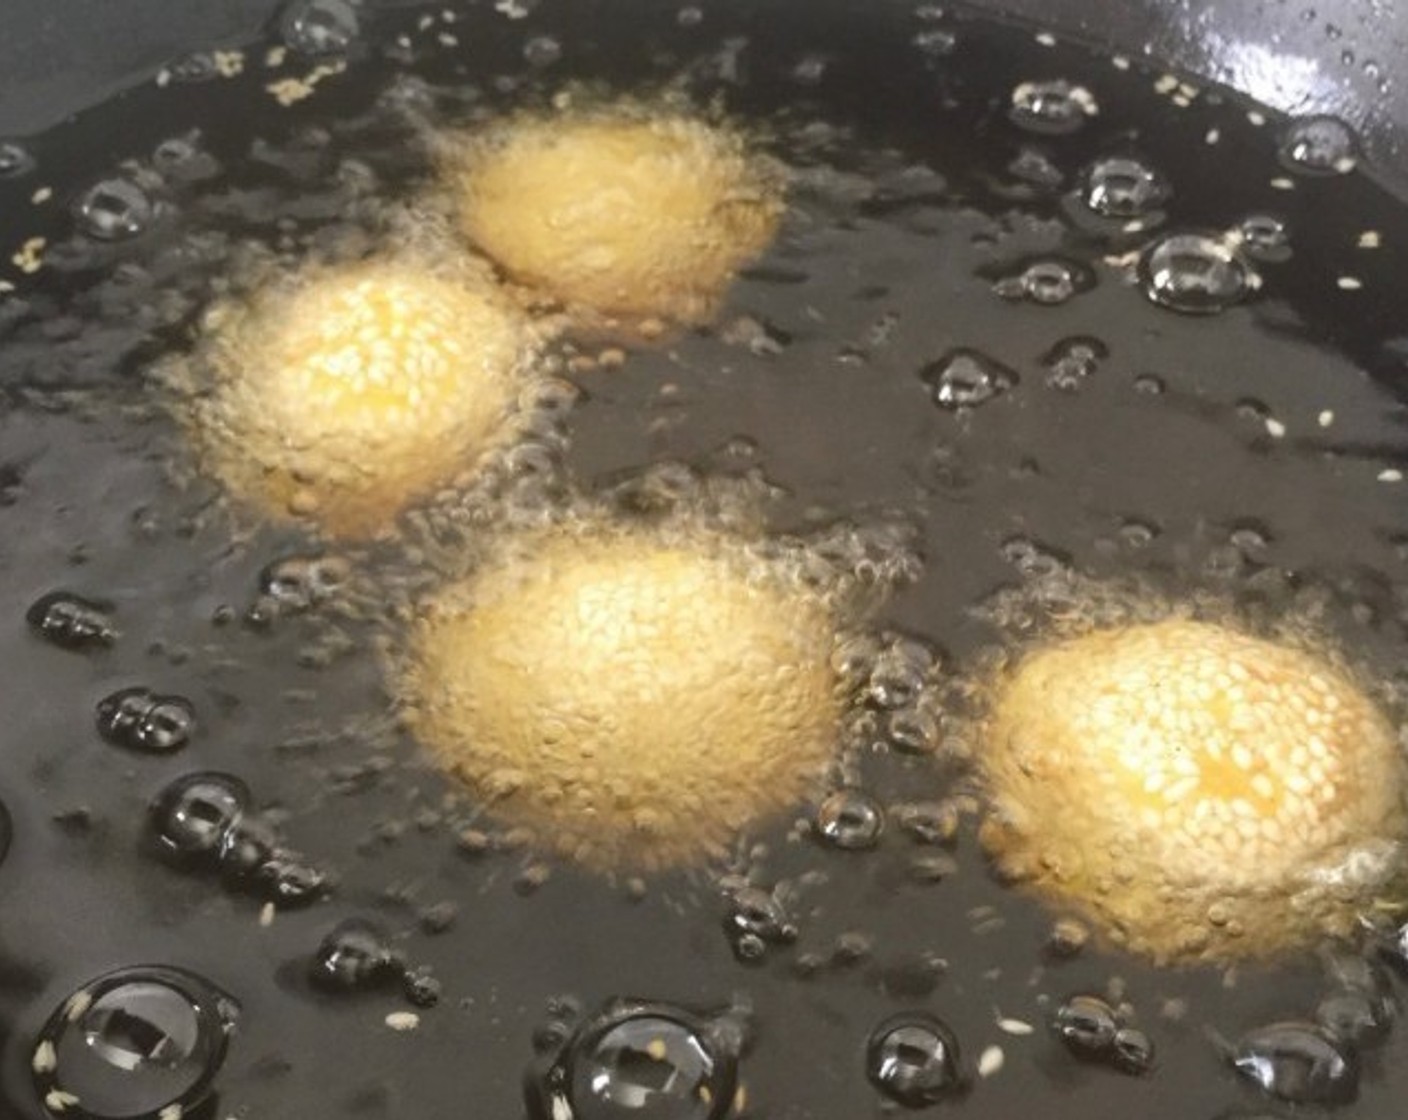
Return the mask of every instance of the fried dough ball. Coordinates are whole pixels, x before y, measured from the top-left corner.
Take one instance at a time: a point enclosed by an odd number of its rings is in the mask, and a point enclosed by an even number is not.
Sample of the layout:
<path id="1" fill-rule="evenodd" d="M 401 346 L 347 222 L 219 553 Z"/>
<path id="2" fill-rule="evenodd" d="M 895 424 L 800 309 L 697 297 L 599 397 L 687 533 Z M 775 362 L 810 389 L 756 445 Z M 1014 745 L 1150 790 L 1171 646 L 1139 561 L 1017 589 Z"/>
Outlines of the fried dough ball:
<path id="1" fill-rule="evenodd" d="M 737 554 L 737 543 L 711 533 L 669 542 L 648 531 L 596 527 L 552 530 L 434 600 L 414 635 L 407 684 L 410 726 L 441 763 L 464 779 L 504 822 L 532 829 L 538 844 L 595 869 L 658 869 L 718 857 L 741 828 L 793 806 L 820 782 L 838 744 L 841 691 L 830 662 L 833 620 L 820 604 L 771 582 Z"/>
<path id="2" fill-rule="evenodd" d="M 1327 659 L 1217 625 L 1178 618 L 1091 633 L 1040 648 L 1023 658 L 998 689 L 979 755 L 997 812 L 983 835 L 1000 866 L 1064 904 L 1089 912 L 1115 941 L 1163 960 L 1186 958 L 1225 960 L 1273 953 L 1351 930 L 1357 911 L 1389 877 L 1404 827 L 1403 766 L 1394 729 L 1363 690 Z"/>
<path id="3" fill-rule="evenodd" d="M 366 535 L 386 526 L 404 507 L 469 470 L 500 435 L 529 370 L 532 345 L 528 323 L 484 276 L 461 268 L 431 269 L 415 261 L 380 258 L 340 267 L 316 267 L 256 295 L 248 305 L 222 307 L 213 316 L 200 351 L 211 389 L 197 401 L 197 436 L 210 468 L 235 495 L 277 517 L 307 517 L 334 535 Z"/>
<path id="4" fill-rule="evenodd" d="M 688 116 L 619 109 L 513 119 L 454 148 L 447 165 L 463 228 L 471 241 L 518 282 L 546 292 L 570 306 L 625 319 L 656 318 L 691 324 L 708 318 L 737 269 L 761 253 L 772 240 L 783 209 L 780 176 L 749 151 L 739 135 Z"/>

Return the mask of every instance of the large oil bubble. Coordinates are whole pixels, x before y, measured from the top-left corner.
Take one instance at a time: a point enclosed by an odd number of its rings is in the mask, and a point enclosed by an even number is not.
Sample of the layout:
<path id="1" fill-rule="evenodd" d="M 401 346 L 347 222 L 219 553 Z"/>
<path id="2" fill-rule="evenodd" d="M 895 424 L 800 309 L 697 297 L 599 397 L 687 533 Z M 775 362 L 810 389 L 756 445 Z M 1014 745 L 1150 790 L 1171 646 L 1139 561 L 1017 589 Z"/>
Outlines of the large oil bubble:
<path id="1" fill-rule="evenodd" d="M 542 116 L 519 116 L 446 145 L 445 165 L 464 231 L 474 244 L 517 280 L 579 309 L 631 320 L 651 317 L 692 323 L 708 318 L 734 272 L 769 245 L 783 210 L 780 176 L 770 163 L 751 153 L 741 135 L 673 108 L 621 104 L 586 110 L 572 109 Z"/>
<path id="2" fill-rule="evenodd" d="M 238 497 L 279 518 L 307 518 L 334 535 L 364 535 L 382 530 L 409 504 L 473 471 L 486 452 L 503 440 L 531 370 L 535 334 L 526 321 L 482 274 L 468 264 L 424 261 L 409 253 L 404 257 L 383 256 L 341 266 L 313 265 L 267 286 L 248 303 L 219 305 L 207 317 L 204 339 L 184 373 L 195 435 L 205 465 Z"/>
<path id="3" fill-rule="evenodd" d="M 1368 905 L 1394 874 L 1405 824 L 1403 766 L 1394 728 L 1369 694 L 1330 657 L 1223 625 L 1175 616 L 1156 621 L 1107 626 L 1040 646 L 1026 654 L 1000 679 L 980 744 L 979 760 L 996 805 L 984 837 L 1001 870 L 1091 914 L 1114 940 L 1159 959 L 1196 958 L 1227 960 L 1273 952 L 1352 931 L 1358 907 Z"/>

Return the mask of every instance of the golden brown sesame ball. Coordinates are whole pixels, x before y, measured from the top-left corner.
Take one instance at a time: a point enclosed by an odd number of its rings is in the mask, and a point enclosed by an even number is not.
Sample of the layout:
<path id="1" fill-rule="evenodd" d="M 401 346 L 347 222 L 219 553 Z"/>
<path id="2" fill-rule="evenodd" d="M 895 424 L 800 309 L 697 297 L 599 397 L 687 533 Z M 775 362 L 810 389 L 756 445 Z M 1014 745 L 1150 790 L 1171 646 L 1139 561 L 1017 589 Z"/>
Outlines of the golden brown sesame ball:
<path id="1" fill-rule="evenodd" d="M 472 242 L 519 282 L 546 291 L 567 304 L 610 316 L 696 322 L 707 318 L 737 268 L 754 258 L 770 243 L 783 210 L 778 175 L 748 153 L 740 136 L 686 116 L 622 110 L 596 114 L 575 112 L 515 120 L 455 150 L 449 161 L 451 184 L 458 196 L 462 226 Z"/>
<path id="2" fill-rule="evenodd" d="M 407 504 L 472 467 L 499 434 L 521 388 L 531 346 L 527 324 L 482 276 L 458 269 L 435 271 L 412 261 L 375 259 L 339 268 L 317 268 L 265 292 L 244 307 L 227 307 L 214 316 L 202 349 L 212 385 L 197 407 L 199 438 L 211 467 L 232 491 L 275 516 L 308 516 L 334 535 L 365 534 L 384 526 Z"/>
<path id="3" fill-rule="evenodd" d="M 532 829 L 539 844 L 594 868 L 656 869 L 719 856 L 741 828 L 795 804 L 821 779 L 837 743 L 840 698 L 830 660 L 833 622 L 819 604 L 778 587 L 729 553 L 736 545 L 708 534 L 686 542 L 666 542 L 649 533 L 598 528 L 553 531 L 433 601 L 414 637 L 408 683 L 410 724 L 420 739 L 507 823 Z"/>
<path id="4" fill-rule="evenodd" d="M 1165 960 L 1187 957 L 1227 960 L 1302 945 L 1319 936 L 1349 932 L 1356 912 L 1389 877 L 1404 824 L 1402 762 L 1393 726 L 1351 679 L 1327 660 L 1229 628 L 1185 619 L 1094 632 L 1039 649 L 1020 661 L 999 689 L 979 755 L 997 811 L 984 835 L 1000 867 L 1062 901 L 1092 913 L 1116 941 Z"/>

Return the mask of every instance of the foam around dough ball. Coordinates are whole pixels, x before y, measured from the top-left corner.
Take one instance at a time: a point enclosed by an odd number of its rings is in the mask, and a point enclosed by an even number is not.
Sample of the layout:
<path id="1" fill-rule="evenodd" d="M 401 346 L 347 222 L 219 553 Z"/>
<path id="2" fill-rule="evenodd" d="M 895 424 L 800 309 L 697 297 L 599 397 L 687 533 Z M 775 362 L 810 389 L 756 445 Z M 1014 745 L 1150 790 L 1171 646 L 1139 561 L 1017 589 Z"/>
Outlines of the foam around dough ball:
<path id="1" fill-rule="evenodd" d="M 316 270 L 298 279 L 291 291 L 274 290 L 216 320 L 207 348 L 215 386 L 200 406 L 201 438 L 215 471 L 232 491 L 277 516 L 307 515 L 334 534 L 362 534 L 380 528 L 407 504 L 472 466 L 498 434 L 520 390 L 530 338 L 523 320 L 484 279 L 460 274 L 440 275 L 410 263 L 376 260 L 337 269 Z"/>
<path id="2" fill-rule="evenodd" d="M 760 253 L 772 239 L 782 210 L 779 186 L 746 151 L 738 136 L 689 118 L 567 115 L 516 121 L 480 143 L 470 143 L 453 165 L 463 225 L 471 240 L 518 281 L 606 315 L 662 318 L 690 322 L 706 318 L 737 268 Z"/>
<path id="3" fill-rule="evenodd" d="M 1343 673 L 1316 656 L 1219 626 L 1176 619 L 1091 634 L 1040 649 L 1023 659 L 998 692 L 981 755 L 998 816 L 986 837 L 1000 864 L 1062 901 L 1092 913 L 1115 939 L 1163 960 L 1190 956 L 1224 960 L 1273 952 L 1351 929 L 1356 911 L 1390 875 L 1404 824 L 1402 764 L 1394 730 L 1365 694 Z"/>
<path id="4" fill-rule="evenodd" d="M 544 537 L 524 558 L 489 568 L 469 583 L 450 589 L 432 606 L 414 641 L 415 663 L 409 677 L 411 723 L 418 736 L 508 823 L 532 828 L 538 843 L 594 868 L 656 869 L 718 856 L 742 827 L 792 806 L 819 782 L 836 747 L 840 700 L 831 660 L 831 619 L 818 605 L 751 578 L 718 550 L 728 546 L 706 537 L 697 547 L 659 542 L 646 534 L 561 532 Z"/>

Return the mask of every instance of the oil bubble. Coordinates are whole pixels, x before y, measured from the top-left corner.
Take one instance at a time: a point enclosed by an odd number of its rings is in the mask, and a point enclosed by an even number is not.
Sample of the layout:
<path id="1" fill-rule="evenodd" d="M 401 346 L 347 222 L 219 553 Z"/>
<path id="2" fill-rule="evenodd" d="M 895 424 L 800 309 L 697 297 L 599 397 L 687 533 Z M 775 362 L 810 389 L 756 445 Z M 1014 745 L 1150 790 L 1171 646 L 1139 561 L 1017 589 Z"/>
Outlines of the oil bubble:
<path id="1" fill-rule="evenodd" d="M 1230 1055 L 1231 1063 L 1239 1074 L 1272 1096 L 1294 1104 L 1338 1104 L 1351 1102 L 1357 1097 L 1360 1071 L 1357 1057 L 1351 1049 L 1320 1026 L 1299 1022 L 1281 1022 L 1251 1031 L 1240 1039 Z"/>
<path id="2" fill-rule="evenodd" d="M 549 36 L 536 36 L 528 40 L 523 47 L 523 57 L 530 66 L 537 68 L 545 68 L 560 60 L 563 52 L 562 44 L 556 39 Z"/>
<path id="3" fill-rule="evenodd" d="M 1347 173 L 1355 168 L 1357 145 L 1354 133 L 1346 123 L 1336 118 L 1327 116 L 1315 116 L 1292 122 L 1285 135 L 1279 151 L 1282 162 L 1291 170 L 1310 175 L 1331 175 Z"/>
<path id="4" fill-rule="evenodd" d="M 1001 278 L 993 284 L 993 292 L 1006 299 L 1023 300 L 1050 306 L 1063 304 L 1080 292 L 1092 287 L 1093 277 L 1088 271 L 1070 262 L 1052 258 L 1033 261 L 1019 274 Z"/>
<path id="5" fill-rule="evenodd" d="M 350 575 L 350 565 L 342 558 L 315 556 L 289 556 L 267 565 L 260 573 L 259 581 L 262 594 L 270 598 L 280 611 L 295 613 L 307 611 L 325 602 L 337 594 L 345 585 Z"/>
<path id="6" fill-rule="evenodd" d="M 961 817 L 958 806 L 952 801 L 910 802 L 892 806 L 890 814 L 900 828 L 916 842 L 924 844 L 950 844 L 956 839 Z"/>
<path id="7" fill-rule="evenodd" d="M 1164 204 L 1170 195 L 1169 184 L 1162 174 L 1135 158 L 1119 156 L 1098 160 L 1087 169 L 1083 177 L 1082 199 L 1089 209 L 1103 217 L 1131 219 L 1140 217 Z"/>
<path id="8" fill-rule="evenodd" d="M 557 1052 L 531 1071 L 524 1088 L 530 1120 L 619 1120 L 626 1117 L 649 1117 L 661 1120 L 718 1120 L 732 1109 L 737 1087 L 738 1032 L 730 1022 L 705 1019 L 670 1005 L 626 1000 L 614 1002 L 580 1026 Z"/>
<path id="9" fill-rule="evenodd" d="M 1159 305 L 1190 314 L 1214 314 L 1227 309 L 1259 286 L 1259 279 L 1241 256 L 1223 239 L 1202 233 L 1177 233 L 1159 240 L 1145 252 L 1139 265 L 1146 295 Z"/>
<path id="10" fill-rule="evenodd" d="M 1274 216 L 1266 214 L 1255 214 L 1245 217 L 1235 230 L 1240 239 L 1242 250 L 1252 259 L 1265 263 L 1283 263 L 1291 258 L 1292 253 L 1287 229 L 1284 222 Z"/>
<path id="11" fill-rule="evenodd" d="M 1087 118 L 1098 113 L 1098 105 L 1088 89 L 1061 79 L 1057 80 L 1021 83 L 1012 91 L 1009 118 L 1020 127 L 1035 132 L 1047 134 L 1066 134 L 1079 130 Z"/>
<path id="12" fill-rule="evenodd" d="M 951 1029 L 938 1018 L 923 1013 L 901 1013 L 882 1022 L 871 1035 L 866 1052 L 867 1074 L 872 1084 L 884 1095 L 904 1107 L 921 1108 L 953 1095 L 964 1086 L 958 1041 Z"/>
<path id="13" fill-rule="evenodd" d="M 1079 1057 L 1103 1060 L 1108 1058 L 1120 1027 L 1114 1011 L 1105 1000 L 1090 995 L 1076 995 L 1067 1000 L 1058 1008 L 1053 1021 L 1053 1029 L 1068 1049 Z"/>
<path id="14" fill-rule="evenodd" d="M 1108 357 L 1108 349 L 1101 340 L 1088 336 L 1077 336 L 1059 340 L 1045 355 L 1043 361 L 1048 370 L 1047 385 L 1058 390 L 1068 392 L 1077 391 L 1098 369 L 1101 362 Z"/>
<path id="15" fill-rule="evenodd" d="M 338 992 L 374 987 L 402 972 L 401 963 L 391 948 L 384 931 L 377 925 L 361 919 L 349 919 L 339 924 L 325 936 L 309 964 L 309 979 L 315 986 L 327 991 Z"/>
<path id="16" fill-rule="evenodd" d="M 976 408 L 1011 390 L 1018 382 L 1017 373 L 977 350 L 958 347 L 921 369 L 920 377 L 931 389 L 934 402 L 940 407 L 952 411 Z"/>
<path id="17" fill-rule="evenodd" d="M 97 709 L 97 725 L 100 735 L 108 742 L 131 749 L 154 753 L 170 753 L 188 744 L 195 725 L 195 710 L 189 701 L 179 696 L 157 694 L 143 686 L 118 690 L 99 702 Z"/>
<path id="18" fill-rule="evenodd" d="M 874 847 L 878 842 L 884 826 L 884 812 L 878 802 L 868 794 L 858 789 L 843 789 L 830 794 L 817 809 L 814 825 L 817 834 L 830 846 L 844 850 L 860 850 Z"/>
<path id="19" fill-rule="evenodd" d="M 103 241 L 120 241 L 140 235 L 150 227 L 156 212 L 155 204 L 142 187 L 129 179 L 115 177 L 101 181 L 90 188 L 78 199 L 75 211 L 80 228 L 91 237 Z"/>
<path id="20" fill-rule="evenodd" d="M 1151 1070 L 1154 1064 L 1155 1052 L 1153 1042 L 1145 1032 L 1135 1027 L 1122 1027 L 1117 1031 L 1112 1043 L 1110 1053 L 1110 1061 L 1113 1066 L 1124 1072 L 1136 1075 L 1141 1075 Z"/>
<path id="21" fill-rule="evenodd" d="M 12 141 L 0 141 L 0 179 L 16 178 L 32 170 L 36 164 L 34 157 L 21 145 Z"/>
<path id="22" fill-rule="evenodd" d="M 220 76 L 220 69 L 213 55 L 208 52 L 200 51 L 186 55 L 169 64 L 166 69 L 172 80 L 183 83 L 199 83 L 213 80 Z"/>
<path id="23" fill-rule="evenodd" d="M 53 1013 L 38 1038 L 31 1064 L 39 1094 L 49 1114 L 80 1120 L 154 1120 L 187 1114 L 208 1096 L 240 1014 L 234 1001 L 200 976 L 165 966 L 139 966 L 112 972 L 80 988 Z"/>
<path id="24" fill-rule="evenodd" d="M 1045 153 L 1034 147 L 1024 146 L 1007 166 L 1008 173 L 1017 179 L 1039 189 L 1048 190 L 1057 190 L 1065 180 L 1062 172 Z"/>
<path id="25" fill-rule="evenodd" d="M 776 894 L 755 887 L 745 886 L 733 891 L 729 898 L 729 908 L 724 921 L 724 929 L 739 959 L 746 961 L 756 961 L 766 954 L 768 946 L 790 944 L 796 940 L 799 932 L 784 903 Z"/>
<path id="26" fill-rule="evenodd" d="M 338 54 L 346 51 L 358 37 L 360 26 L 355 8 L 345 0 L 293 0 L 279 17 L 279 32 L 285 44 L 293 50 L 305 55 L 320 56 Z"/>
<path id="27" fill-rule="evenodd" d="M 214 862 L 220 858 L 228 845 L 231 832 L 249 809 L 252 798 L 247 784 L 234 776 L 217 772 L 198 772 L 179 778 L 163 789 L 149 810 L 157 841 L 164 852 L 183 861 Z"/>
<path id="28" fill-rule="evenodd" d="M 1387 1036 L 1393 1017 L 1393 1007 L 1390 1001 L 1382 996 L 1358 987 L 1344 987 L 1325 996 L 1316 1007 L 1315 1019 L 1332 1037 L 1341 1039 L 1353 1046 L 1360 1047 L 1382 1041 Z"/>
<path id="29" fill-rule="evenodd" d="M 43 596 L 32 604 L 26 613 L 26 621 L 36 633 L 54 645 L 71 650 L 80 650 L 110 646 L 116 641 L 117 632 L 112 624 L 109 605 L 64 591 L 55 591 Z"/>

